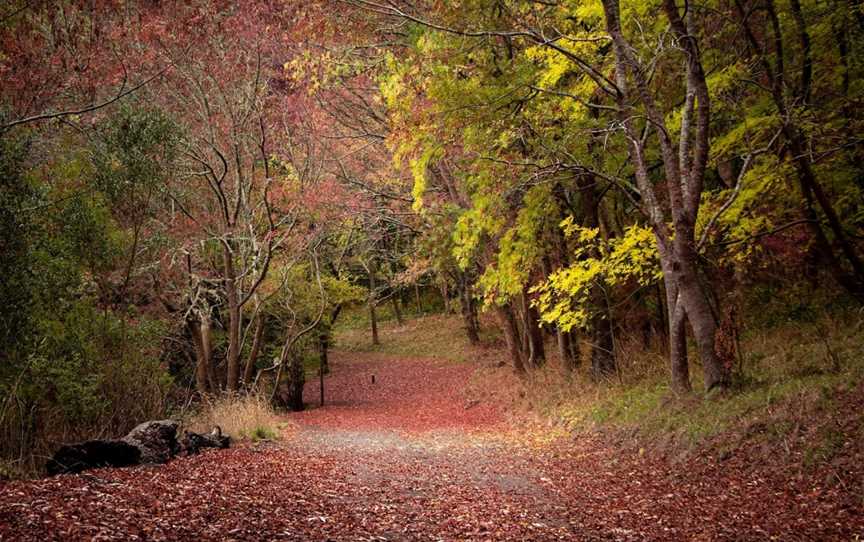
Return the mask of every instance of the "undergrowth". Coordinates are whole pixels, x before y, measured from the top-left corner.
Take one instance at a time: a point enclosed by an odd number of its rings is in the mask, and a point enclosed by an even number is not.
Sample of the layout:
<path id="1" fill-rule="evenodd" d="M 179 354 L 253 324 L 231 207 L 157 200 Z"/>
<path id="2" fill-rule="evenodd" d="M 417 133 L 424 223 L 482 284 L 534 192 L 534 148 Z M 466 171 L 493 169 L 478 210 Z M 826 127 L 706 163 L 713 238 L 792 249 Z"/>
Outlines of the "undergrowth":
<path id="1" fill-rule="evenodd" d="M 283 423 L 266 398 L 253 394 L 207 399 L 186 421 L 183 426 L 192 432 L 205 433 L 211 431 L 215 426 L 219 426 L 223 433 L 236 439 L 257 441 L 262 440 L 273 440 L 278 438 L 281 429 L 285 428 Z"/>
<path id="2" fill-rule="evenodd" d="M 851 413 L 846 424 L 839 427 L 835 416 L 844 406 L 864 396 L 864 322 L 860 313 L 851 312 L 840 316 L 823 316 L 808 322 L 790 321 L 744 336 L 742 343 L 743 358 L 730 388 L 722 393 L 705 395 L 701 390 L 700 367 L 692 367 L 694 392 L 678 396 L 670 391 L 663 352 L 645 351 L 634 345 L 624 345 L 620 352 L 621 367 L 617 378 L 605 383 L 592 383 L 583 370 L 567 375 L 554 362 L 523 379 L 516 407 L 529 411 L 575 432 L 599 430 L 632 436 L 641 445 L 647 442 L 675 453 L 714 448 L 723 454 L 745 442 L 763 445 L 768 449 L 800 452 L 805 463 L 813 464 L 831 460 L 847 442 L 861 441 L 860 414 Z"/>

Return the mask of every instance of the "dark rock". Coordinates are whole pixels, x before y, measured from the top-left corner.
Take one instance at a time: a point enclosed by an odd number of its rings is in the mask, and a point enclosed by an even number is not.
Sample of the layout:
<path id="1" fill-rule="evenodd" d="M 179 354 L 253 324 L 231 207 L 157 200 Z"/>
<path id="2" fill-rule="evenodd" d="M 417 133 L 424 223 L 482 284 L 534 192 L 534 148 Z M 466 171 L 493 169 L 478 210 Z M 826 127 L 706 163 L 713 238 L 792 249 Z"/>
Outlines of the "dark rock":
<path id="1" fill-rule="evenodd" d="M 182 443 L 182 447 L 185 451 L 187 455 L 193 455 L 199 453 L 201 448 L 216 448 L 225 449 L 230 447 L 230 436 L 223 436 L 220 427 L 216 426 L 210 434 L 200 434 L 187 431 Z"/>
<path id="2" fill-rule="evenodd" d="M 145 422 L 137 426 L 122 440 L 140 450 L 140 463 L 165 463 L 177 454 L 180 449 L 177 437 L 178 422 L 173 420 L 163 420 Z"/>
<path id="3" fill-rule="evenodd" d="M 49 475 L 73 473 L 79 473 L 88 469 L 104 467 L 124 467 L 138 464 L 141 459 L 141 450 L 135 446 L 123 441 L 111 440 L 94 440 L 75 444 L 62 446 L 46 464 L 46 469 Z"/>

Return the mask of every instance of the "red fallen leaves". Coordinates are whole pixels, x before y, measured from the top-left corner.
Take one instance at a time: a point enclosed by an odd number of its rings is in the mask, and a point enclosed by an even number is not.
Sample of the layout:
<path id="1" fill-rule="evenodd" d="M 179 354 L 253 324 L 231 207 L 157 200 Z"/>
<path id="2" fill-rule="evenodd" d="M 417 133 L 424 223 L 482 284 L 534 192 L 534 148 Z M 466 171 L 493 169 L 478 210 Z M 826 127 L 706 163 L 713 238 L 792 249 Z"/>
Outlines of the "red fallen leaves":
<path id="1" fill-rule="evenodd" d="M 333 355 L 335 370 L 325 378 L 325 409 L 314 408 L 294 416 L 295 420 L 309 426 L 350 429 L 392 429 L 407 432 L 423 432 L 437 429 L 490 430 L 504 419 L 496 407 L 487 403 L 472 401 L 464 395 L 464 390 L 474 371 L 473 366 L 430 359 L 406 359 L 375 354 L 337 353 Z M 316 407 L 319 403 L 320 391 L 318 379 L 308 382 L 303 396 L 307 404 Z"/>
<path id="2" fill-rule="evenodd" d="M 597 437 L 564 438 L 542 446 L 513 430 L 505 437 L 488 433 L 507 429 L 493 405 L 481 403 L 468 409 L 461 393 L 472 369 L 428 360 L 395 361 L 379 356 L 341 356 L 336 357 L 334 374 L 328 378 L 328 397 L 337 404 L 290 417 L 300 428 L 281 442 L 205 453 L 162 466 L 92 471 L 88 474 L 0 485 L 0 540 L 424 540 L 514 541 L 519 540 L 853 540 L 864 531 L 861 494 L 816 482 L 821 474 L 795 475 L 752 461 L 744 451 L 723 462 L 699 458 L 675 464 L 616 448 Z"/>

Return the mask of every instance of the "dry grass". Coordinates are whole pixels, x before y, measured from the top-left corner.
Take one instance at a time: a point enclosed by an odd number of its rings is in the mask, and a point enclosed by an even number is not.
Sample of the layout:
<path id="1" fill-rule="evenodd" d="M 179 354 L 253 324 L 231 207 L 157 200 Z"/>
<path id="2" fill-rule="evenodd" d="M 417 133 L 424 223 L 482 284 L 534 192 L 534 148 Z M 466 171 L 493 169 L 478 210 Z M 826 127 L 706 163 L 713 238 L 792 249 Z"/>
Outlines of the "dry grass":
<path id="1" fill-rule="evenodd" d="M 472 348 L 468 342 L 461 318 L 457 315 L 446 315 L 438 314 L 407 320 L 401 327 L 393 320 L 379 324 L 380 345 L 372 345 L 371 333 L 368 327 L 344 326 L 336 330 L 335 349 L 349 351 L 378 352 L 409 357 L 432 357 L 461 363 L 475 360 L 480 353 L 479 349 Z M 487 324 L 484 328 L 484 342 L 490 342 L 493 338 L 487 334 L 495 329 Z"/>
<path id="2" fill-rule="evenodd" d="M 855 439 L 863 418 L 851 416 L 841 438 L 821 426 L 836 424 L 829 415 L 860 394 L 864 385 L 864 325 L 860 312 L 821 317 L 811 322 L 790 322 L 748 334 L 742 344 L 744 359 L 731 389 L 724 393 L 707 397 L 701 391 L 701 368 L 695 363 L 690 367 L 695 393 L 678 397 L 669 390 L 665 355 L 659 350 L 641 350 L 635 345 L 623 345 L 619 354 L 620 375 L 606 383 L 591 382 L 585 366 L 572 373 L 565 372 L 554 361 L 544 368 L 534 371 L 519 383 L 512 410 L 527 412 L 533 417 L 577 431 L 609 430 L 638 437 L 637 441 L 657 444 L 675 453 L 701 449 L 708 444 L 718 448 L 736 447 L 741 441 L 755 439 L 766 444 L 779 444 L 789 450 L 792 440 L 800 441 L 805 453 L 823 458 L 831 455 L 824 450 L 835 451 L 837 441 Z M 812 429 L 806 436 L 802 428 Z"/>
<path id="3" fill-rule="evenodd" d="M 277 438 L 285 427 L 285 423 L 281 420 L 268 401 L 259 395 L 250 394 L 208 399 L 196 413 L 192 415 L 184 425 L 188 430 L 201 433 L 211 431 L 214 426 L 219 426 L 223 433 L 240 440 L 271 440 Z"/>

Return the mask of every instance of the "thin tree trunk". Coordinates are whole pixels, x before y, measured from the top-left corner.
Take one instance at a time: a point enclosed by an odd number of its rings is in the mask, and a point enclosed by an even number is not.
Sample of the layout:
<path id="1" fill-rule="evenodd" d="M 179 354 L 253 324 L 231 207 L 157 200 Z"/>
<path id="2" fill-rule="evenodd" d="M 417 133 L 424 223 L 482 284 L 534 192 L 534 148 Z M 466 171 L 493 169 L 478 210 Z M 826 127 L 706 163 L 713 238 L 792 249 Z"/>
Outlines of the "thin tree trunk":
<path id="1" fill-rule="evenodd" d="M 592 372 L 594 379 L 601 380 L 608 378 L 616 373 L 616 360 L 615 362 L 612 322 L 607 318 L 602 317 L 602 315 L 596 315 L 592 320 L 592 350 L 591 354 L 592 364 Z"/>
<path id="2" fill-rule="evenodd" d="M 526 285 L 523 289 L 521 300 L 523 308 L 523 320 L 524 330 L 526 337 L 529 356 L 528 357 L 528 365 L 535 367 L 542 366 L 545 362 L 545 351 L 542 331 L 540 327 L 540 318 L 536 308 L 531 306 L 529 299 Z"/>
<path id="3" fill-rule="evenodd" d="M 369 285 L 370 289 L 369 300 L 370 320 L 372 336 L 372 341 L 373 345 L 379 345 L 380 343 L 378 331 L 378 324 L 376 310 L 377 299 L 376 298 L 376 284 L 374 268 L 370 267 L 369 276 Z"/>
<path id="4" fill-rule="evenodd" d="M 264 329 L 264 316 L 260 309 L 256 316 L 255 327 L 253 335 L 253 340 L 248 357 L 245 364 L 243 375 L 243 386 L 251 386 L 255 368 L 260 351 Z"/>
<path id="5" fill-rule="evenodd" d="M 202 338 L 201 327 L 199 322 L 189 318 L 187 321 L 187 326 L 191 335 L 195 351 L 196 364 L 195 369 L 195 378 L 196 390 L 201 394 L 207 394 L 209 387 L 209 381 L 208 360 Z"/>
<path id="6" fill-rule="evenodd" d="M 521 374 L 526 372 L 525 364 L 519 342 L 519 331 L 512 305 L 508 304 L 498 308 L 498 313 L 502 329 L 514 369 Z"/>
<path id="7" fill-rule="evenodd" d="M 376 310 L 375 301 L 370 301 L 369 305 L 370 315 L 370 319 L 372 338 L 372 345 L 380 345 Z"/>
<path id="8" fill-rule="evenodd" d="M 572 371 L 576 366 L 571 356 L 570 338 L 568 334 L 559 328 L 556 328 L 556 340 L 559 356 L 562 366 L 569 371 Z"/>
<path id="9" fill-rule="evenodd" d="M 228 309 L 228 348 L 226 360 L 227 371 L 226 386 L 229 392 L 236 392 L 239 386 L 240 372 L 240 331 L 242 323 L 242 318 L 239 295 L 237 288 L 233 256 L 229 243 L 226 240 L 223 244 L 223 262 L 226 298 Z"/>
<path id="10" fill-rule="evenodd" d="M 211 392 L 215 393 L 219 391 L 221 387 L 215 371 L 215 366 L 213 362 L 212 351 L 212 344 L 211 323 L 209 315 L 201 317 L 200 325 L 200 329 L 202 346 L 209 385 Z"/>
<path id="11" fill-rule="evenodd" d="M 326 374 L 329 373 L 329 361 L 328 357 L 329 341 L 329 334 L 322 331 L 318 336 L 318 343 L 320 367 L 322 374 Z"/>
<path id="12" fill-rule="evenodd" d="M 461 310 L 467 336 L 471 345 L 476 345 L 480 344 L 479 331 L 479 324 L 477 316 L 476 305 L 475 301 L 472 295 L 468 277 L 463 273 L 460 277 L 458 282 Z"/>
<path id="13" fill-rule="evenodd" d="M 303 395 L 303 390 L 305 383 L 305 374 L 302 362 L 298 355 L 292 353 L 289 357 L 288 376 L 288 384 L 287 389 L 288 393 L 287 402 L 287 406 L 293 411 L 298 412 L 304 410 Z"/>
<path id="14" fill-rule="evenodd" d="M 440 288 L 441 294 L 444 304 L 445 314 L 451 314 L 452 310 L 449 297 L 449 291 L 446 279 L 442 278 Z"/>
<path id="15" fill-rule="evenodd" d="M 396 317 L 398 326 L 403 326 L 404 324 L 399 302 L 397 294 L 393 293 L 391 297 L 391 301 L 393 306 L 395 317 Z"/>

